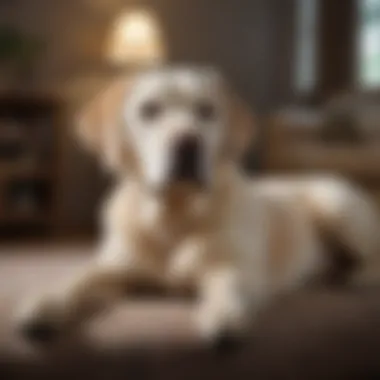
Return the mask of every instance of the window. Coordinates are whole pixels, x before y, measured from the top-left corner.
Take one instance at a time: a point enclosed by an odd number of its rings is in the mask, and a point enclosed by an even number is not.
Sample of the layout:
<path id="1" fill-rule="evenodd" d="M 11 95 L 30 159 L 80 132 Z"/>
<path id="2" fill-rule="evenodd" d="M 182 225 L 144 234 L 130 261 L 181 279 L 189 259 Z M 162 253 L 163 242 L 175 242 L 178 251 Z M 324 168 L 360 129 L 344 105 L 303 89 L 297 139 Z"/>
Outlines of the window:
<path id="1" fill-rule="evenodd" d="M 312 91 L 316 85 L 317 69 L 316 65 L 317 59 L 316 55 L 317 45 L 317 32 L 318 0 L 297 0 L 296 13 L 296 35 L 295 82 L 296 88 L 298 92 L 305 93 Z"/>
<path id="2" fill-rule="evenodd" d="M 359 34 L 359 81 L 361 86 L 365 88 L 372 88 L 380 86 L 380 0 L 359 0 L 360 9 L 359 10 L 360 15 Z"/>

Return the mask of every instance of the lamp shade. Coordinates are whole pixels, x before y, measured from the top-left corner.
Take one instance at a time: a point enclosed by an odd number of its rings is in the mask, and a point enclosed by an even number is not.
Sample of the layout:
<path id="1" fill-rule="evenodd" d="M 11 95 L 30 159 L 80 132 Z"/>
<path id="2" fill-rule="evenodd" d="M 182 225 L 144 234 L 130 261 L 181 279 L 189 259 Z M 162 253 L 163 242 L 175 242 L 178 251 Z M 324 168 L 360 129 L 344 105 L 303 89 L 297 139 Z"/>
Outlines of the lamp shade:
<path id="1" fill-rule="evenodd" d="M 124 13 L 116 19 L 112 32 L 108 54 L 108 58 L 112 64 L 123 65 L 142 65 L 162 62 L 165 57 L 164 49 L 160 27 L 156 19 L 152 13 L 146 10 L 137 10 Z"/>

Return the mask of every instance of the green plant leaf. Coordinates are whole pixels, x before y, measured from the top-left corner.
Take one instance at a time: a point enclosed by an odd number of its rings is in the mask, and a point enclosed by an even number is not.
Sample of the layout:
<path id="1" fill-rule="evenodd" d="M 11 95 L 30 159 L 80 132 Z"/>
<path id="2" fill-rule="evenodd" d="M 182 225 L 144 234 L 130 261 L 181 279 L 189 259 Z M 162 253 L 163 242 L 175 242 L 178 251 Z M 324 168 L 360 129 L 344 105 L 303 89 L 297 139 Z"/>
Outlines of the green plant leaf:
<path id="1" fill-rule="evenodd" d="M 34 59 L 42 52 L 46 45 L 34 37 L 25 36 L 20 32 L 16 29 L 5 26 L 0 26 L 0 62 L 11 62 L 17 64 L 28 64 Z"/>

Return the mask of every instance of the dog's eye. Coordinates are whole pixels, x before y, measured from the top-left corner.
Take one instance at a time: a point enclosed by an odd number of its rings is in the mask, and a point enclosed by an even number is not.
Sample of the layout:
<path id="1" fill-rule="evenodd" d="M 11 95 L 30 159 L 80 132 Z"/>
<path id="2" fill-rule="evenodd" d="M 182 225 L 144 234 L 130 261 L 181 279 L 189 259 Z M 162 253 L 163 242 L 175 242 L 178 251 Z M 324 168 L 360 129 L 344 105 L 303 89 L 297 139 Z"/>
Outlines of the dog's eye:
<path id="1" fill-rule="evenodd" d="M 155 119 L 159 118 L 163 111 L 163 108 L 161 104 L 157 102 L 153 101 L 149 101 L 147 102 L 141 106 L 140 112 L 141 116 L 144 120 L 151 121 L 155 120 Z"/>
<path id="2" fill-rule="evenodd" d="M 211 102 L 203 101 L 204 102 L 199 102 L 195 107 L 195 111 L 198 118 L 204 121 L 211 121 L 215 119 L 216 117 L 216 107 Z"/>

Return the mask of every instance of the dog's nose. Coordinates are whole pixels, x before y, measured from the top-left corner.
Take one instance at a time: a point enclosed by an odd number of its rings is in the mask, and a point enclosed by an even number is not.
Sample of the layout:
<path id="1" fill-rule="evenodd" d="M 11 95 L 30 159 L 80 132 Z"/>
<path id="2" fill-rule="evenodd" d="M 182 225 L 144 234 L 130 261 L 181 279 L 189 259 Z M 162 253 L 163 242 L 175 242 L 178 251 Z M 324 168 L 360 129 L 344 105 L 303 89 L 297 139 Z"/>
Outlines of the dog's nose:
<path id="1" fill-rule="evenodd" d="M 200 181 L 201 150 L 201 144 L 200 140 L 197 136 L 193 135 L 185 135 L 176 141 L 174 148 L 173 157 L 173 165 L 172 178 L 175 180 Z"/>

